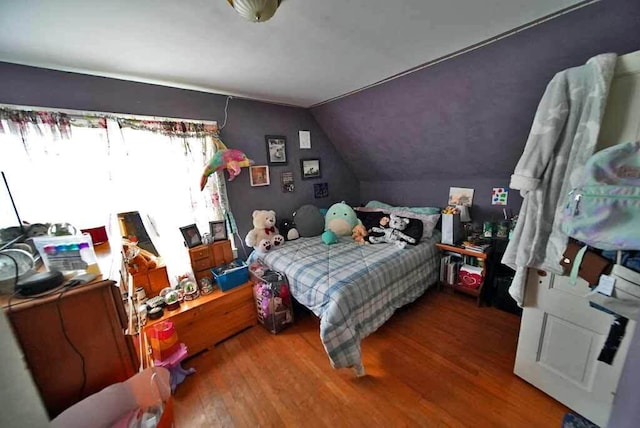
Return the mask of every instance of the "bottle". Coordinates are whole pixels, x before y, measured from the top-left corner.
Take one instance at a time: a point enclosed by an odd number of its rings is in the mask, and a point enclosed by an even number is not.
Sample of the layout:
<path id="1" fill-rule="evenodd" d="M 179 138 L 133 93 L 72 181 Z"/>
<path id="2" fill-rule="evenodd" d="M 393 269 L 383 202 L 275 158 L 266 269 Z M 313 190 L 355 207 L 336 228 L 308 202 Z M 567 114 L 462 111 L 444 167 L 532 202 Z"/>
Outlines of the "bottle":
<path id="1" fill-rule="evenodd" d="M 81 259 L 87 264 L 86 271 L 88 273 L 99 274 L 101 273 L 99 268 L 95 254 L 88 242 L 81 242 L 77 244 Z"/>

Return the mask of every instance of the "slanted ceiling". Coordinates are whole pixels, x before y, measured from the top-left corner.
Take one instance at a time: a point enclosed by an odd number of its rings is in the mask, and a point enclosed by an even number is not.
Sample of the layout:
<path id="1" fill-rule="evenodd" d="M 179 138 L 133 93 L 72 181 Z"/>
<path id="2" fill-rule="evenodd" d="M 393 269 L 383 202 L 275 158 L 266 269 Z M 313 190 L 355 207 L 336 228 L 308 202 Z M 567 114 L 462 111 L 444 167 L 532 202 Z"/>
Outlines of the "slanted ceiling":
<path id="1" fill-rule="evenodd" d="M 443 185 L 457 178 L 472 188 L 477 178 L 493 178 L 496 186 L 506 186 L 523 149 L 538 104 L 547 84 L 556 72 L 583 64 L 592 56 L 606 52 L 627 53 L 640 49 L 640 2 L 636 0 L 610 0 L 587 6 L 468 53 L 386 83 L 312 109 L 313 115 L 356 174 L 361 182 L 411 181 L 412 190 L 403 190 L 408 194 L 424 193 L 425 183 L 439 180 Z"/>
<path id="2" fill-rule="evenodd" d="M 585 1 L 575 0 L 284 0 L 274 17 L 266 23 L 255 24 L 244 20 L 231 8 L 226 0 L 110 0 L 106 1 L 76 0 L 1 0 L 0 5 L 0 61 L 202 90 L 306 107 L 337 97 L 567 8 Z"/>

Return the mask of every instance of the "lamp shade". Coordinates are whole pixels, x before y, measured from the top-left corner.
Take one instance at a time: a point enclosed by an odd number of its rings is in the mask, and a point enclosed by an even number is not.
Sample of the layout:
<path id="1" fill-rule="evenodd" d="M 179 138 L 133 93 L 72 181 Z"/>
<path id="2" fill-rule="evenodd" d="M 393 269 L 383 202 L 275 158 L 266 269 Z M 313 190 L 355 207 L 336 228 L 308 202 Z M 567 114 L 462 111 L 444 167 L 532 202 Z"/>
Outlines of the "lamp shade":
<path id="1" fill-rule="evenodd" d="M 471 220 L 469 209 L 470 208 L 464 205 L 457 205 L 456 207 L 458 210 L 460 214 L 460 221 L 463 222 L 470 222 Z"/>
<path id="2" fill-rule="evenodd" d="M 227 0 L 232 7 L 243 17 L 248 20 L 254 22 L 263 22 L 269 20 L 275 13 L 280 3 L 280 0 Z"/>

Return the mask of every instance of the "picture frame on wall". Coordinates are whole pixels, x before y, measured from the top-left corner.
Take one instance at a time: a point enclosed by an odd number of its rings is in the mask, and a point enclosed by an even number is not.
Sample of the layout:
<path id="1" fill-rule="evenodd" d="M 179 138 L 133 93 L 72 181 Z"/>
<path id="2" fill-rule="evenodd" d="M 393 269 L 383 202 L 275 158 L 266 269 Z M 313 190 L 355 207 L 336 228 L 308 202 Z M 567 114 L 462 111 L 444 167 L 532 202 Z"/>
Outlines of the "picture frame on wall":
<path id="1" fill-rule="evenodd" d="M 267 186 L 270 184 L 269 171 L 269 167 L 265 165 L 258 166 L 250 166 L 250 182 L 252 187 L 261 186 Z"/>
<path id="2" fill-rule="evenodd" d="M 321 167 L 319 158 L 313 158 L 309 159 L 300 159 L 301 171 L 302 179 L 310 179 L 321 178 Z"/>
<path id="3" fill-rule="evenodd" d="M 185 243 L 188 248 L 192 248 L 198 246 L 202 244 L 202 238 L 196 224 L 192 224 L 190 225 L 179 228 L 181 232 L 185 241 Z"/>
<path id="4" fill-rule="evenodd" d="M 268 164 L 271 165 L 285 165 L 289 162 L 287 160 L 286 145 L 286 136 L 269 135 L 265 136 Z"/>
<path id="5" fill-rule="evenodd" d="M 214 240 L 215 241 L 227 240 L 227 232 L 225 219 L 220 221 L 210 221 L 209 223 L 210 233 Z"/>

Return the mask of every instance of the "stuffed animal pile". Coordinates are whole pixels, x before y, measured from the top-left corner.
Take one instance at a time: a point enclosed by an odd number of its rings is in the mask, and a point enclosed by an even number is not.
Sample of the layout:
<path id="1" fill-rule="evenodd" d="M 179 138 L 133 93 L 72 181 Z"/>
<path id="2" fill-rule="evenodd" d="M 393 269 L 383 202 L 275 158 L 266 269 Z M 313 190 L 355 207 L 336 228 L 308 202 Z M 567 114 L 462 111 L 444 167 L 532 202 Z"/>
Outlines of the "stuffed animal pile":
<path id="1" fill-rule="evenodd" d="M 404 248 L 408 243 L 415 244 L 417 240 L 403 233 L 409 223 L 409 219 L 398 216 L 392 213 L 389 217 L 383 217 L 380 221 L 380 226 L 375 226 L 370 230 L 377 235 L 369 235 L 368 238 L 369 242 L 373 244 L 380 243 L 393 243 L 400 248 Z"/>
<path id="2" fill-rule="evenodd" d="M 253 211 L 253 224 L 254 228 L 248 232 L 245 239 L 245 243 L 254 249 L 257 253 L 262 254 L 266 253 L 274 247 L 276 247 L 284 243 L 285 239 L 276 227 L 276 211 L 258 210 Z"/>

